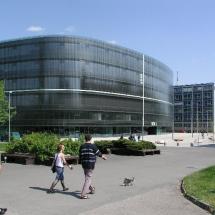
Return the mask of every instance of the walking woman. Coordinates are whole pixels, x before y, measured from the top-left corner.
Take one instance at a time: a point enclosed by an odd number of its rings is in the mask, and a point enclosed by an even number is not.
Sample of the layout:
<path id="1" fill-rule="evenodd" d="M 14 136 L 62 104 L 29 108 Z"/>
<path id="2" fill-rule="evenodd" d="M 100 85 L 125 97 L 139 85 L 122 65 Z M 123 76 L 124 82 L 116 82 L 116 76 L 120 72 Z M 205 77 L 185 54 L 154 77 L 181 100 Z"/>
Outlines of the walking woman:
<path id="1" fill-rule="evenodd" d="M 56 165 L 55 166 L 56 173 L 56 177 L 47 193 L 55 193 L 54 188 L 60 180 L 63 190 L 64 191 L 66 191 L 70 189 L 66 187 L 64 181 L 64 165 L 67 165 L 71 170 L 72 168 L 72 166 L 67 163 L 65 159 L 64 152 L 64 148 L 66 147 L 62 144 L 59 144 L 57 150 L 58 151 L 55 155 L 55 157 L 53 161 L 52 166 Z"/>

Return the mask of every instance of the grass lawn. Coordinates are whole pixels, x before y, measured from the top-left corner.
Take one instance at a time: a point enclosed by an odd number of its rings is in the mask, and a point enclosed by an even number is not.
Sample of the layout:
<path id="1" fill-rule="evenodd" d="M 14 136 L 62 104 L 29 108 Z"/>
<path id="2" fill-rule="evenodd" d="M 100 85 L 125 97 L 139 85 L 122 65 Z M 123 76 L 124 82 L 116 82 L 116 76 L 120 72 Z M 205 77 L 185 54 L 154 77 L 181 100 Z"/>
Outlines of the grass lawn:
<path id="1" fill-rule="evenodd" d="M 187 193 L 206 203 L 207 203 L 212 206 L 215 207 L 215 166 L 212 166 L 194 173 L 184 178 L 184 187 Z"/>
<path id="2" fill-rule="evenodd" d="M 5 151 L 6 145 L 7 147 L 8 143 L 0 143 L 0 151 Z"/>

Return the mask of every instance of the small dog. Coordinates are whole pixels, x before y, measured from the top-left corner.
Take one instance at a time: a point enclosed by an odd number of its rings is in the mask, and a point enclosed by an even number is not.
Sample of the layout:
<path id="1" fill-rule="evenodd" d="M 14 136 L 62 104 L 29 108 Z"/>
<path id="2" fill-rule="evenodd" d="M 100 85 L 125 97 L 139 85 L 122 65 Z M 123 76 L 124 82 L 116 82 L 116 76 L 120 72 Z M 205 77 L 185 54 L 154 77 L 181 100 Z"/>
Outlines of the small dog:
<path id="1" fill-rule="evenodd" d="M 0 215 L 2 215 L 6 213 L 7 209 L 8 208 L 0 208 Z"/>
<path id="2" fill-rule="evenodd" d="M 130 178 L 124 178 L 124 180 L 122 186 L 132 186 L 135 179 L 134 177 Z"/>

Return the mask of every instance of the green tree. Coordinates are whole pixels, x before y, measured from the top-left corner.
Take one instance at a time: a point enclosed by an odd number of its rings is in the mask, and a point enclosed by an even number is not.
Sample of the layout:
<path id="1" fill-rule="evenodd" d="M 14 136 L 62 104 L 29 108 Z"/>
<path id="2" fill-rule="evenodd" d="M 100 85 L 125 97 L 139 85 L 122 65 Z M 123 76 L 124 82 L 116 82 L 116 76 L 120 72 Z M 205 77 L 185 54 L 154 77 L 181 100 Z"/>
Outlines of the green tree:
<path id="1" fill-rule="evenodd" d="M 2 80 L 0 80 L 0 125 L 5 125 L 8 121 L 9 117 L 8 106 L 8 101 L 6 99 L 4 89 L 4 81 Z M 12 106 L 11 109 L 11 119 L 15 114 L 15 110 Z"/>

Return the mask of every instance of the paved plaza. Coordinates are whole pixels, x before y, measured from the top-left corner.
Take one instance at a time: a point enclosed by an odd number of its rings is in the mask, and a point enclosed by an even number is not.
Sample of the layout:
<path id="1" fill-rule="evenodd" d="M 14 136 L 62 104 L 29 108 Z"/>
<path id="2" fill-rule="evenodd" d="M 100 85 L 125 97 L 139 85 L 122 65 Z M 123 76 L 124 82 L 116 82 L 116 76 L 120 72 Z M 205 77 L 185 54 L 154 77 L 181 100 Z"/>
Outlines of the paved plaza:
<path id="1" fill-rule="evenodd" d="M 177 146 L 177 142 L 178 143 L 178 147 L 190 147 L 192 143 L 193 146 L 206 146 L 214 143 L 213 138 L 214 140 L 214 134 L 212 133 L 204 133 L 203 137 L 201 133 L 192 133 L 194 134 L 188 133 L 177 133 L 171 134 L 171 133 L 169 134 L 151 135 L 144 136 L 144 139 L 150 141 L 154 142 L 164 141 L 166 144 L 166 146 L 175 147 Z"/>
<path id="2" fill-rule="evenodd" d="M 79 165 L 74 166 L 74 170 L 65 169 L 65 183 L 69 188 L 69 192 L 62 192 L 60 184 L 55 188 L 60 189 L 54 194 L 47 194 L 46 191 L 50 185 L 54 177 L 49 168 L 51 167 L 35 165 L 22 165 L 9 163 L 3 164 L 3 171 L 0 176 L 0 207 L 8 207 L 7 215 L 58 215 L 63 214 L 67 215 L 74 214 L 90 215 L 103 214 L 123 215 L 127 214 L 162 215 L 203 215 L 208 213 L 187 200 L 183 196 L 180 191 L 180 180 L 185 176 L 193 172 L 208 166 L 215 164 L 215 147 L 160 147 L 161 151 L 161 155 L 145 156 L 143 157 L 110 155 L 107 161 L 98 160 L 94 174 L 94 183 L 96 187 L 96 194 L 90 195 L 90 199 L 86 200 L 78 199 L 84 178 L 81 166 Z M 124 177 L 131 177 L 135 176 L 135 182 L 133 186 L 125 187 L 121 185 Z"/>
<path id="3" fill-rule="evenodd" d="M 203 138 L 201 133 L 192 133 L 194 134 L 188 133 L 167 133 L 167 134 L 147 135 L 143 136 L 143 140 L 145 140 L 150 141 L 154 143 L 159 142 L 165 142 L 165 146 L 173 147 L 190 147 L 192 142 L 193 146 L 206 146 L 209 144 L 214 144 L 215 142 L 214 140 L 213 142 L 214 137 L 214 134 L 212 133 L 204 133 L 204 134 Z M 101 137 L 103 138 L 97 137 L 99 138 L 94 138 L 94 140 L 104 140 L 102 139 L 111 140 L 115 139 L 113 140 L 119 139 L 119 137 L 105 137 L 107 138 Z M 159 146 L 164 146 L 163 144 L 155 144 Z M 126 139 L 128 139 L 128 136 L 125 136 Z M 141 139 L 142 141 L 142 136 Z M 178 142 L 178 146 L 177 145 Z"/>

